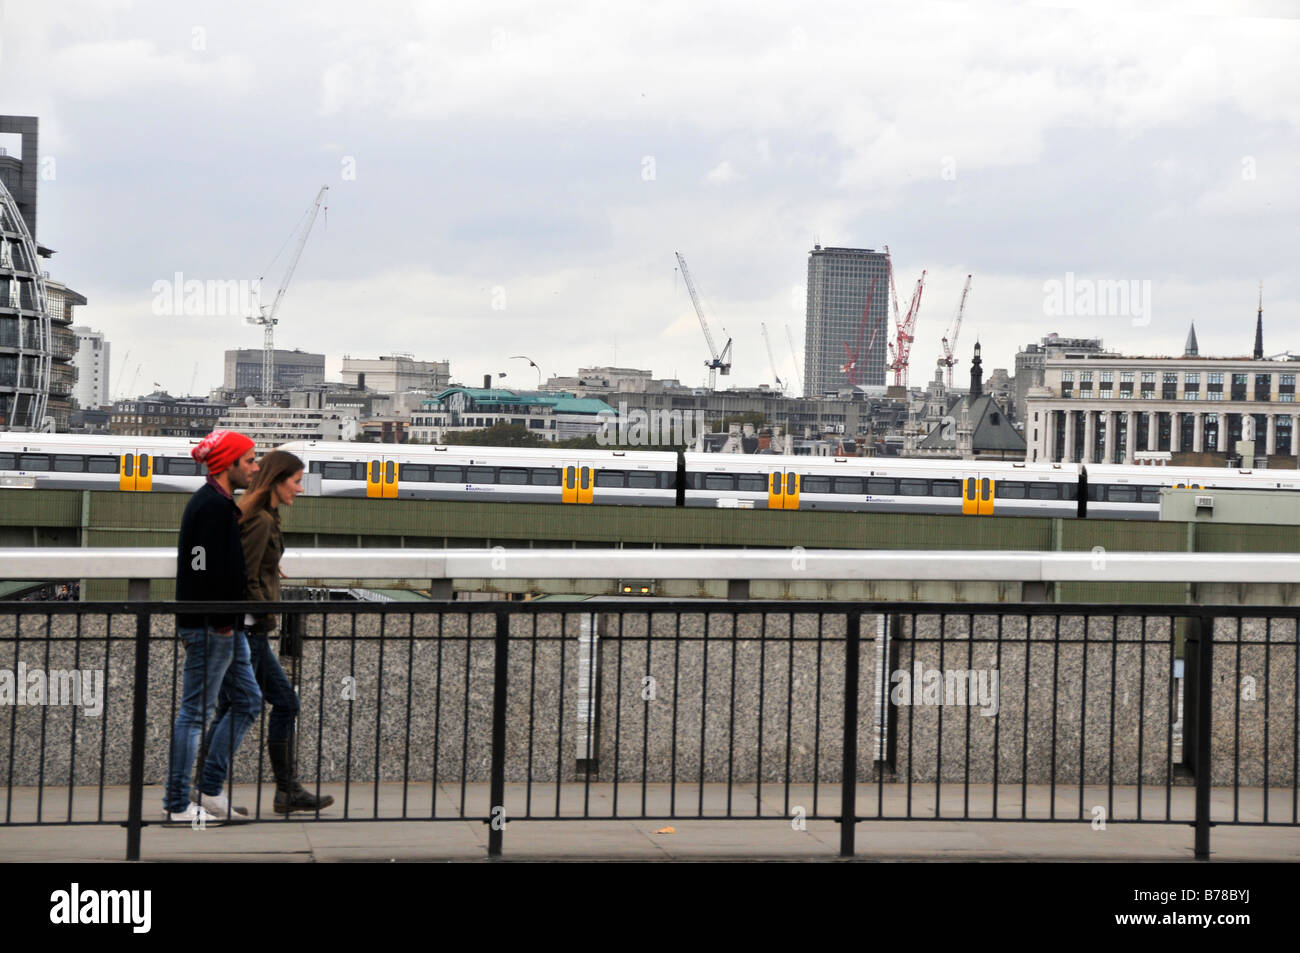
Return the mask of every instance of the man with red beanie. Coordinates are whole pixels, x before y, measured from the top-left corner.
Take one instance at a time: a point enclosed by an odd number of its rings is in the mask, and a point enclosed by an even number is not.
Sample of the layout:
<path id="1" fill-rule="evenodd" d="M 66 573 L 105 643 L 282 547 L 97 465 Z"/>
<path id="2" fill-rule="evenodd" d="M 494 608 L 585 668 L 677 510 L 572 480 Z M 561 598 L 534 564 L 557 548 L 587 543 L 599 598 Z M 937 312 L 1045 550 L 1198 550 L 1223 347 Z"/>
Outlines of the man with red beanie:
<path id="1" fill-rule="evenodd" d="M 212 715 L 224 681 L 233 705 L 213 728 L 207 759 L 216 776 L 226 777 L 229 762 L 247 729 L 261 711 L 262 698 L 250 662 L 250 654 L 239 613 L 177 614 L 177 631 L 186 648 L 181 704 L 174 727 L 164 807 L 168 820 L 180 823 L 227 819 L 231 814 L 228 801 L 219 790 L 199 792 L 198 804 L 190 803 L 190 778 L 201 734 Z M 234 431 L 215 430 L 196 445 L 190 454 L 208 469 L 206 484 L 194 493 L 183 514 L 179 537 L 176 589 L 177 601 L 232 602 L 247 601 L 246 578 L 239 520 L 240 512 L 233 498 L 233 490 L 247 488 L 257 470 L 253 440 Z"/>

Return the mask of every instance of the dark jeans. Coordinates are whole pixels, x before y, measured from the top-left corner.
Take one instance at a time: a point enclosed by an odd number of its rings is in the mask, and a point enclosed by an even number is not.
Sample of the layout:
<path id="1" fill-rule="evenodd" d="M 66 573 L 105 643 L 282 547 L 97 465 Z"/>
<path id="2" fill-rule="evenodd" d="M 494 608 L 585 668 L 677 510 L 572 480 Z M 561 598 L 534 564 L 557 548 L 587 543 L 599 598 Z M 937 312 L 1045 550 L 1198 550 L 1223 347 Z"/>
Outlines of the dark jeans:
<path id="1" fill-rule="evenodd" d="M 283 670 L 267 635 L 248 632 L 247 638 L 251 667 L 264 700 L 272 705 L 268 721 L 267 742 L 286 741 L 292 739 L 299 706 L 298 696 Z M 204 776 L 204 789 L 219 791 L 224 784 L 225 776 L 217 777 L 211 761 Z M 232 699 L 224 683 L 218 698 L 217 722 L 231 706 Z"/>

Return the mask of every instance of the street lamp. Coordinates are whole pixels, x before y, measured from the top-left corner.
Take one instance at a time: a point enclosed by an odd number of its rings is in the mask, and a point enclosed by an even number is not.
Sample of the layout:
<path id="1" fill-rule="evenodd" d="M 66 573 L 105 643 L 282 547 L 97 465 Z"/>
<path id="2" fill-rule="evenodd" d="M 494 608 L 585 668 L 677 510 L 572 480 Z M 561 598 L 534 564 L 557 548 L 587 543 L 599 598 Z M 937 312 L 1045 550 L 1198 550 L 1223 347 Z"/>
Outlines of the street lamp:
<path id="1" fill-rule="evenodd" d="M 521 359 L 527 361 L 531 367 L 537 370 L 538 378 L 538 390 L 541 390 L 542 372 L 540 366 L 535 363 L 532 359 L 522 355 L 512 356 L 511 359 Z"/>

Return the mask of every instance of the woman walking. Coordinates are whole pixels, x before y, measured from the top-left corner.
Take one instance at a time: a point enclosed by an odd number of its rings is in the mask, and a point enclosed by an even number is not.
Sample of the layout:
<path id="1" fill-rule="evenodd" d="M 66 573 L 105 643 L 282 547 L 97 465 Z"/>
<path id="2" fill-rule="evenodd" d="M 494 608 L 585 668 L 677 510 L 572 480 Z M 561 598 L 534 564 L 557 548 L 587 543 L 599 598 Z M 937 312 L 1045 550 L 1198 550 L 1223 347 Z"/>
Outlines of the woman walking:
<path id="1" fill-rule="evenodd" d="M 238 502 L 249 601 L 279 602 L 280 598 L 280 561 L 283 551 L 279 506 L 291 506 L 302 489 L 303 462 L 295 455 L 276 449 L 263 458 L 254 481 Z M 294 757 L 295 723 L 299 708 L 298 698 L 269 643 L 269 635 L 278 627 L 275 614 L 245 617 L 252 667 L 265 700 L 271 704 L 267 735 L 267 746 L 276 785 L 273 809 L 278 814 L 321 810 L 334 803 L 331 795 L 316 797 L 303 788 L 297 778 Z"/>

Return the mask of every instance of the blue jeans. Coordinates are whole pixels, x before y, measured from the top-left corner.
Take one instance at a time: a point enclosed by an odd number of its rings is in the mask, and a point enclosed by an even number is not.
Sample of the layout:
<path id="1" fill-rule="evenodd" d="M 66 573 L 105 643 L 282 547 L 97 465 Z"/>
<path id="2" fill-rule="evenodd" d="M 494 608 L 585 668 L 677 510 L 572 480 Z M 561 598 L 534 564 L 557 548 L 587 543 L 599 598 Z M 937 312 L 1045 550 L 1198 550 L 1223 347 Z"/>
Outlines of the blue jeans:
<path id="1" fill-rule="evenodd" d="M 268 634 L 248 631 L 246 635 L 250 653 L 251 666 L 265 702 L 271 706 L 266 737 L 268 742 L 288 741 L 293 738 L 296 719 L 300 707 L 298 696 L 278 660 L 276 651 L 271 647 Z M 219 695 L 216 717 L 220 719 L 231 708 L 233 699 L 224 683 Z M 224 784 L 224 777 L 215 780 Z M 207 786 L 206 776 L 203 785 Z"/>
<path id="2" fill-rule="evenodd" d="M 244 631 L 238 628 L 229 636 L 221 636 L 209 628 L 182 628 L 177 631 L 186 648 L 181 703 L 173 733 L 168 780 L 164 803 L 167 811 L 180 812 L 188 809 L 190 777 L 204 725 L 212 718 L 220 689 L 227 686 L 232 700 L 232 707 L 214 726 L 207 764 L 204 769 L 204 794 L 220 794 L 222 786 L 209 787 L 205 779 L 214 768 L 224 779 L 231 758 L 246 731 L 260 712 L 262 698 L 251 668 L 249 650 Z"/>

